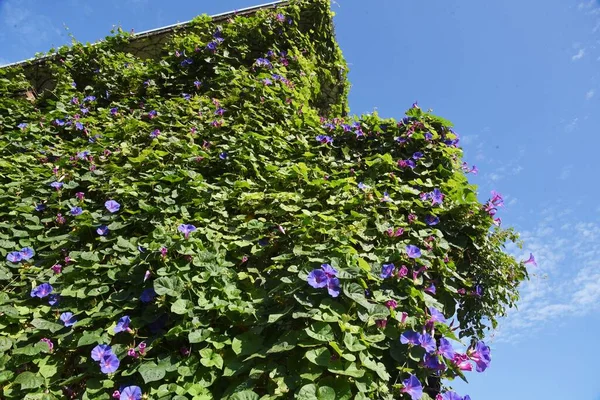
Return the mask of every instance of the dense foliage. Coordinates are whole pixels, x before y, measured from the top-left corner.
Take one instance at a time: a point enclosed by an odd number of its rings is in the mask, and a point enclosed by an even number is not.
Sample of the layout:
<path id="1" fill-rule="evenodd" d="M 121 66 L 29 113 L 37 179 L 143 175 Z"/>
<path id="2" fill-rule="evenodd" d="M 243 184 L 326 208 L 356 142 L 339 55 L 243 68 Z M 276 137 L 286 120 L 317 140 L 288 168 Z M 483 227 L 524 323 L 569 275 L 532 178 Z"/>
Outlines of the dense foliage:
<path id="1" fill-rule="evenodd" d="M 517 299 L 516 285 L 527 276 L 525 266 L 503 252 L 504 242 L 517 239 L 511 231 L 501 229 L 492 215 L 503 200 L 496 193 L 485 206 L 478 202 L 475 187 L 467 182 L 457 137 L 447 122 L 414 106 L 400 122 L 371 115 L 343 119 L 346 108 L 346 67 L 333 35 L 328 1 L 306 1 L 248 16 L 237 16 L 219 25 L 202 16 L 169 40 L 158 59 L 141 59 L 123 50 L 133 37 L 121 32 L 99 44 L 59 49 L 58 61 L 49 65 L 56 87 L 33 100 L 12 95 L 30 86 L 20 67 L 0 70 L 0 253 L 5 260 L 0 266 L 0 397 L 8 399 L 141 399 L 142 393 L 150 399 L 306 399 L 427 398 L 462 399 L 440 387 L 440 379 L 461 376 L 465 369 L 485 370 L 491 359 L 482 334 Z M 452 349 L 461 337 L 467 349 L 463 354 Z"/>

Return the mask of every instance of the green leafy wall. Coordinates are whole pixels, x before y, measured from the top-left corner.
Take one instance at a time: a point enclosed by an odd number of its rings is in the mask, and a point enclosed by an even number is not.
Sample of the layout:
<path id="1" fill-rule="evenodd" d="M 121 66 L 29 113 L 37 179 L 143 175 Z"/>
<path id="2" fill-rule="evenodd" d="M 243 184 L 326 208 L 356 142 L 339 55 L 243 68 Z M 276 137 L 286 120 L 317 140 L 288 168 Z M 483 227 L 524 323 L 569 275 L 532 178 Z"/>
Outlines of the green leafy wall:
<path id="1" fill-rule="evenodd" d="M 215 24 L 209 17 L 200 17 L 166 43 L 159 58 L 144 60 L 123 51 L 134 38 L 121 32 L 94 46 L 78 44 L 59 50 L 55 62 L 47 64 L 56 86 L 31 100 L 14 94 L 30 89 L 22 67 L 0 70 L 0 253 L 5 260 L 0 265 L 0 397 L 8 399 L 108 399 L 136 386 L 150 399 L 301 399 L 409 398 L 406 379 L 414 374 L 431 397 L 440 392 L 439 380 L 463 374 L 456 361 L 437 356 L 444 368 L 434 371 L 423 365 L 424 348 L 400 343 L 401 334 L 412 329 L 448 339 L 475 343 L 517 297 L 516 285 L 528 275 L 524 267 L 502 251 L 504 242 L 517 239 L 512 231 L 494 228 L 489 209 L 480 204 L 462 169 L 457 137 L 446 121 L 414 107 L 399 122 L 374 115 L 348 118 L 346 66 L 334 37 L 328 1 L 297 0 L 288 5 Z M 119 367 L 105 374 L 92 354 L 99 345 L 109 345 Z M 330 288 L 314 288 L 309 282 L 326 263 L 337 271 L 326 279 Z M 456 320 L 452 328 L 442 321 L 431 322 L 431 307 Z M 418 246 L 422 256 L 410 259 L 406 246 Z M 437 189 L 443 196 L 441 203 L 431 199 Z"/>

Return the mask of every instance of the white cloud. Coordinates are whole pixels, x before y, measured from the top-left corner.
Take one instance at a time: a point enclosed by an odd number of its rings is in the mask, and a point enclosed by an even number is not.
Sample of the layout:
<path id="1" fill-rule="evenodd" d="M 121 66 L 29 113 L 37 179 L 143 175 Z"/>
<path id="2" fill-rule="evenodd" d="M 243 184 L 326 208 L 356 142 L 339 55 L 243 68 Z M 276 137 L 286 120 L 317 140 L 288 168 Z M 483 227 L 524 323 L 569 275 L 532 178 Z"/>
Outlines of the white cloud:
<path id="1" fill-rule="evenodd" d="M 596 90 L 592 89 L 590 90 L 586 93 L 586 96 L 585 96 L 587 100 L 591 99 L 594 95 Z"/>
<path id="2" fill-rule="evenodd" d="M 558 199 L 554 208 L 542 207 L 536 212 L 541 218 L 533 229 L 522 232 L 522 238 L 526 246 L 525 251 L 519 249 L 513 245 L 507 250 L 521 260 L 527 259 L 530 251 L 535 255 L 538 267 L 529 267 L 531 279 L 520 286 L 521 298 L 518 303 L 518 309 L 509 310 L 508 316 L 500 321 L 499 328 L 495 335 L 495 340 L 503 342 L 513 342 L 530 337 L 540 330 L 559 324 L 567 316 L 583 318 L 600 310 L 600 223 L 587 221 L 573 221 L 573 210 L 561 206 L 562 202 Z"/>
<path id="3" fill-rule="evenodd" d="M 562 169 L 559 176 L 559 179 L 563 180 L 567 180 L 571 175 L 573 169 L 573 165 L 567 165 L 562 168 Z"/>
<path id="4" fill-rule="evenodd" d="M 584 57 L 585 53 L 585 49 L 579 49 L 579 50 L 576 54 L 572 56 L 572 61 L 576 61 Z"/>

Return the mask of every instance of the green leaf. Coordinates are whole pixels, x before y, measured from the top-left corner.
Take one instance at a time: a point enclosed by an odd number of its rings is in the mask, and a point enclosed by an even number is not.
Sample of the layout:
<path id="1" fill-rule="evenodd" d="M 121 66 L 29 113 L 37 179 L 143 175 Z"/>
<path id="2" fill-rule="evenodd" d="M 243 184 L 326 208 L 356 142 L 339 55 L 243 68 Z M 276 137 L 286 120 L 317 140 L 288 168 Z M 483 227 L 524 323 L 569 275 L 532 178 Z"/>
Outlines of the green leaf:
<path id="1" fill-rule="evenodd" d="M 174 276 L 175 277 L 160 277 L 154 281 L 154 288 L 155 292 L 159 295 L 167 295 L 172 297 L 176 297 L 180 296 L 183 290 L 183 286 L 181 281 L 178 277 Z"/>
<path id="2" fill-rule="evenodd" d="M 199 329 L 194 331 L 193 331 L 188 334 L 188 339 L 190 343 L 200 343 L 206 340 L 211 335 L 211 331 L 209 330 L 203 329 Z"/>
<path id="3" fill-rule="evenodd" d="M 0 352 L 5 352 L 5 351 L 10 349 L 11 348 L 13 343 L 12 340 L 6 337 L 0 337 Z"/>
<path id="4" fill-rule="evenodd" d="M 353 352 L 356 352 L 361 351 L 366 349 L 367 347 L 360 342 L 358 338 L 347 332 L 346 331 L 344 338 L 344 344 L 347 349 Z"/>
<path id="5" fill-rule="evenodd" d="M 139 367 L 138 371 L 145 383 L 148 383 L 161 380 L 165 377 L 166 372 L 164 367 L 161 365 L 157 365 L 153 362 L 146 362 Z"/>
<path id="6" fill-rule="evenodd" d="M 21 389 L 25 390 L 26 389 L 36 389 L 42 386 L 44 382 L 44 378 L 32 372 L 27 371 L 23 372 L 16 377 L 14 382 L 21 385 Z"/>
<path id="7" fill-rule="evenodd" d="M 251 390 L 242 390 L 244 391 L 237 392 L 233 394 L 228 398 L 231 400 L 257 400 L 261 397 L 260 396 Z"/>
<path id="8" fill-rule="evenodd" d="M 310 327 L 305 329 L 305 332 L 311 337 L 319 341 L 325 342 L 329 342 L 335 340 L 335 336 L 331 327 L 328 323 L 324 322 L 315 322 Z"/>
<path id="9" fill-rule="evenodd" d="M 64 328 L 64 326 L 63 325 L 52 322 L 42 319 L 38 318 L 34 318 L 31 322 L 31 324 L 35 327 L 40 330 L 48 330 L 53 333 L 59 331 L 59 330 Z"/>
<path id="10" fill-rule="evenodd" d="M 311 362 L 317 365 L 322 366 L 329 366 L 331 359 L 331 354 L 328 349 L 324 347 L 319 347 L 321 348 L 311 349 L 305 353 L 305 357 Z"/>
<path id="11" fill-rule="evenodd" d="M 200 351 L 201 358 L 200 363 L 207 367 L 211 367 L 216 366 L 219 370 L 223 368 L 223 358 L 211 348 L 205 348 Z"/>
<path id="12" fill-rule="evenodd" d="M 171 312 L 181 315 L 187 313 L 189 308 L 191 308 L 191 304 L 188 300 L 184 299 L 177 299 L 171 306 Z"/>
<path id="13" fill-rule="evenodd" d="M 253 333 L 254 332 L 249 331 L 235 337 L 232 341 L 231 347 L 235 354 L 243 356 L 255 353 L 262 347 L 262 337 Z"/>

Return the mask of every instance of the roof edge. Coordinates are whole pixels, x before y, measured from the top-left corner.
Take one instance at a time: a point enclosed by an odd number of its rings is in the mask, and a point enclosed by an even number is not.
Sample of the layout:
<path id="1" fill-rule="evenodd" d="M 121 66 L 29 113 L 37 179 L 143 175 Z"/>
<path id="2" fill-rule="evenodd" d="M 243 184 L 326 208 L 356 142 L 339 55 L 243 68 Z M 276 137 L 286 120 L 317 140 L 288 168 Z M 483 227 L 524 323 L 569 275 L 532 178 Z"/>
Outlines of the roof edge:
<path id="1" fill-rule="evenodd" d="M 258 5 L 212 15 L 210 16 L 215 22 L 225 20 L 230 17 L 236 15 L 245 15 L 252 14 L 260 10 L 278 6 L 287 5 L 290 0 L 278 0 Z M 188 26 L 192 23 L 192 19 L 187 21 L 173 24 L 162 27 L 144 31 L 134 34 L 131 39 L 133 41 L 173 31 L 179 28 L 184 28 Z M 0 69 L 19 66 L 28 66 L 42 63 L 56 56 L 58 53 L 53 53 L 37 58 L 31 58 L 3 65 L 0 65 Z M 99 41 L 91 44 L 92 45 L 99 43 Z"/>

